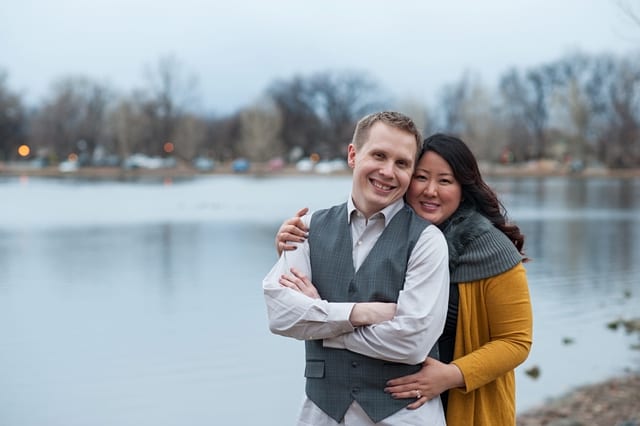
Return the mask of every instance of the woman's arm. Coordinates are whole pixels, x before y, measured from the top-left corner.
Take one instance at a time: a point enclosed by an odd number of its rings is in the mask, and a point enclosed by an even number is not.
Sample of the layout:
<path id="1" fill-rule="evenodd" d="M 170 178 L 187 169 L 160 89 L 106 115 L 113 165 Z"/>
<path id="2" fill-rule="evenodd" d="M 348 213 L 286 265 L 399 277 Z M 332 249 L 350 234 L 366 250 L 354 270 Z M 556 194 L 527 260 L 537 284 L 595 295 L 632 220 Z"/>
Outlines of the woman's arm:
<path id="1" fill-rule="evenodd" d="M 470 303 L 486 306 L 489 332 L 489 336 L 482 336 L 483 330 L 462 330 L 467 336 L 456 336 L 456 341 L 473 342 L 488 339 L 487 343 L 448 364 L 429 358 L 425 362 L 421 370 L 414 374 L 390 380 L 385 390 L 398 398 L 414 397 L 417 389 L 423 396 L 407 407 L 411 409 L 418 408 L 427 401 L 448 389 L 463 388 L 465 392 L 474 390 L 490 382 L 512 370 L 527 358 L 532 340 L 532 320 L 531 305 L 525 269 L 521 263 L 509 271 L 474 284 L 483 286 L 483 291 L 475 294 L 482 294 L 483 300 L 474 300 Z"/>
<path id="2" fill-rule="evenodd" d="M 465 380 L 465 391 L 469 392 L 490 382 L 512 370 L 526 360 L 532 344 L 532 310 L 525 267 L 521 263 L 513 268 L 503 273 L 485 280 L 481 283 L 483 290 L 481 295 L 483 300 L 474 301 L 474 303 L 485 305 L 488 330 L 466 331 L 470 336 L 464 336 L 467 345 L 477 344 L 479 339 L 487 341 L 482 346 L 453 361 L 463 373 Z M 480 333 L 489 333 L 486 337 Z"/>

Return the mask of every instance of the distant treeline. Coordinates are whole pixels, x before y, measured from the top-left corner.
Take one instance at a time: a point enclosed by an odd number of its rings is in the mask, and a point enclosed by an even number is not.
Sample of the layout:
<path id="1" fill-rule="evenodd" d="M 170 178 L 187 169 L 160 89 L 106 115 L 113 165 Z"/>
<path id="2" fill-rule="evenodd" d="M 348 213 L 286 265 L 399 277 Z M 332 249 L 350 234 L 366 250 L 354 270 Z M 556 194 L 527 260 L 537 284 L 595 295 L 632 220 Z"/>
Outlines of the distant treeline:
<path id="1" fill-rule="evenodd" d="M 157 156 L 173 156 L 186 162 L 202 155 L 221 162 L 241 157 L 254 161 L 265 161 L 277 157 L 290 160 L 315 153 L 322 159 L 343 158 L 356 121 L 365 114 L 380 109 L 397 109 L 413 117 L 427 135 L 437 130 L 459 135 L 471 145 L 480 160 L 510 162 L 551 159 L 584 165 L 595 164 L 617 168 L 640 167 L 640 52 L 620 57 L 610 54 L 594 55 L 571 53 L 553 62 L 525 69 L 510 69 L 503 73 L 495 84 L 487 86 L 470 72 L 461 72 L 459 80 L 442 88 L 434 105 L 420 99 L 395 99 L 367 73 L 326 71 L 274 81 L 266 88 L 259 101 L 228 115 L 213 116 L 197 112 L 198 90 L 175 57 L 163 57 L 148 73 L 145 86 L 124 96 L 109 86 L 84 77 L 68 77 L 54 83 L 50 92 L 39 105 L 27 108 L 23 97 L 9 87 L 9 75 L 0 69 L 0 161 L 14 161 L 21 158 L 18 147 L 26 145 L 21 152 L 24 159 L 41 158 L 53 164 L 75 155 L 87 164 L 97 164 L 108 159 L 120 161 L 135 153 Z"/>

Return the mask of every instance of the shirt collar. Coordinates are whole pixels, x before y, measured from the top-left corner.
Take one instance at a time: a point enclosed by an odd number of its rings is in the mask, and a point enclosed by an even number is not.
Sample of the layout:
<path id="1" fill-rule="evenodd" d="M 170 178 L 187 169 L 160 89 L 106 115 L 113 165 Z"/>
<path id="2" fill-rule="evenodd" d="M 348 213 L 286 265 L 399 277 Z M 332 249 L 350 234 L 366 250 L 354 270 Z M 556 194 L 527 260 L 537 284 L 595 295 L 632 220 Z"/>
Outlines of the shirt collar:
<path id="1" fill-rule="evenodd" d="M 372 216 L 380 215 L 384 218 L 385 228 L 391 220 L 405 205 L 404 198 L 400 198 L 393 203 L 389 205 L 373 215 Z M 353 213 L 361 214 L 357 209 L 353 202 L 352 196 L 350 196 L 347 203 L 347 220 L 350 225 L 351 221 Z"/>

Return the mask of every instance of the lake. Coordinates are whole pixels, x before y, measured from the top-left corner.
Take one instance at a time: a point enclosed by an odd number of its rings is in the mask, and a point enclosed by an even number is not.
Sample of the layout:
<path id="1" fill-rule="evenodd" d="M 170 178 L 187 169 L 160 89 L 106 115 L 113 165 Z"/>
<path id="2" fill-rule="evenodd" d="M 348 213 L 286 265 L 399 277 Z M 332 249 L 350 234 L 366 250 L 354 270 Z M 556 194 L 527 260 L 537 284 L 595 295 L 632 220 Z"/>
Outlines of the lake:
<path id="1" fill-rule="evenodd" d="M 349 194 L 351 177 L 315 176 L 258 178 L 249 176 L 211 176 L 180 180 L 96 181 L 74 179 L 0 178 L 0 424 L 4 426 L 120 426 L 293 425 L 303 393 L 303 343 L 268 333 L 260 280 L 276 260 L 273 239 L 280 222 L 301 207 L 319 208 L 342 202 Z M 516 370 L 518 411 L 533 407 L 574 387 L 640 368 L 639 336 L 608 328 L 608 322 L 640 316 L 640 179 L 553 178 L 494 178 L 489 180 L 506 205 L 510 218 L 519 224 L 527 237 L 525 248 L 532 261 L 526 264 L 534 311 L 534 344 L 529 359 Z M 540 376 L 535 380 L 525 372 L 539 366 Z"/>

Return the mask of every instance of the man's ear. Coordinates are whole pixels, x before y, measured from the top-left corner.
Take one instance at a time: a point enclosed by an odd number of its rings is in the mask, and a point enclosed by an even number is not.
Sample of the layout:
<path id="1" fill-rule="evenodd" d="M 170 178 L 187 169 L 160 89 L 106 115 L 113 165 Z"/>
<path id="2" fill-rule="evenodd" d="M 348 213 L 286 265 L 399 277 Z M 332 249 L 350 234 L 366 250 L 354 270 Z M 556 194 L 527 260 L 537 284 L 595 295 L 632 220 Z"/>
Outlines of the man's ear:
<path id="1" fill-rule="evenodd" d="M 354 145 L 353 144 L 349 144 L 348 146 L 348 150 L 347 161 L 349 167 L 353 169 L 355 166 L 355 162 L 356 150 Z"/>

